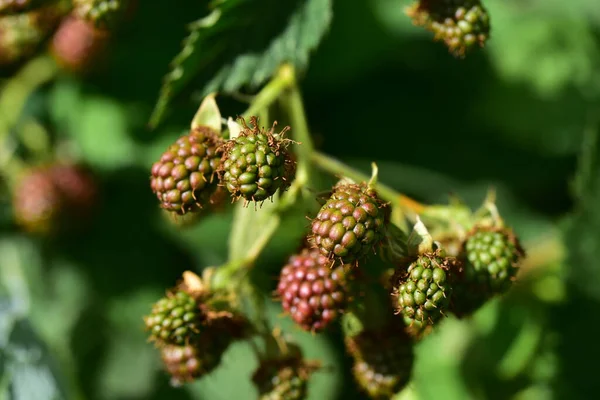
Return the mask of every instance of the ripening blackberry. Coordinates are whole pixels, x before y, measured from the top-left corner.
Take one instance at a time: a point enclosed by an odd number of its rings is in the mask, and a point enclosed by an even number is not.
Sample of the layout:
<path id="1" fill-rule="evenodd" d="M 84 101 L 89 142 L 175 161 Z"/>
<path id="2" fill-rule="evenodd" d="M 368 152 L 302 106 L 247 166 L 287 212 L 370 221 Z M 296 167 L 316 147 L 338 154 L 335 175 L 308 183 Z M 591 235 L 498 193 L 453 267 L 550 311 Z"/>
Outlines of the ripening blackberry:
<path id="1" fill-rule="evenodd" d="M 345 344 L 347 351 L 353 359 L 352 371 L 355 380 L 358 385 L 370 398 L 378 400 L 389 399 L 402 390 L 407 384 L 411 377 L 414 360 L 413 343 L 401 324 L 390 324 L 376 329 L 366 329 L 356 336 L 346 337 Z"/>
<path id="2" fill-rule="evenodd" d="M 410 332 L 418 335 L 444 317 L 450 306 L 454 277 L 460 273 L 460 264 L 456 258 L 442 256 L 439 252 L 420 255 L 405 268 L 399 268 L 393 278 L 393 298 L 397 313 L 401 315 Z"/>
<path id="3" fill-rule="evenodd" d="M 290 140 L 283 137 L 288 128 L 284 128 L 278 135 L 274 133 L 275 123 L 269 131 L 259 128 L 258 118 L 252 117 L 250 121 L 253 127 L 248 127 L 242 118 L 241 121 L 243 128 L 239 136 L 226 142 L 221 149 L 223 153 L 221 166 L 219 172 L 223 184 L 235 199 L 242 198 L 247 202 L 252 201 L 261 202 L 270 198 L 279 190 L 284 192 L 288 188 L 293 178 L 295 164 L 287 150 Z"/>
<path id="4" fill-rule="evenodd" d="M 80 226 L 89 218 L 97 202 L 98 189 L 94 178 L 91 173 L 81 166 L 66 164 L 54 164 L 50 165 L 32 168 L 21 177 L 13 191 L 13 209 L 16 222 L 25 230 L 33 233 L 46 234 L 55 233 Z"/>
<path id="5" fill-rule="evenodd" d="M 219 198 L 215 197 L 218 187 L 216 172 L 220 162 L 221 154 L 218 149 L 222 141 L 219 135 L 209 127 L 202 126 L 192 130 L 189 134 L 181 137 L 165 151 L 159 160 L 153 164 L 151 172 L 151 187 L 161 204 L 162 208 L 180 215 L 197 211 L 209 206 Z"/>
<path id="6" fill-rule="evenodd" d="M 24 176 L 17 185 L 13 193 L 13 204 L 14 216 L 17 224 L 29 232 L 47 234 L 57 229 L 57 221 L 61 220 L 61 215 L 64 204 L 62 197 L 46 170 L 40 169 L 31 171 Z"/>
<path id="7" fill-rule="evenodd" d="M 483 47 L 489 38 L 490 30 L 490 19 L 488 13 L 479 0 L 420 0 L 405 10 L 407 15 L 412 18 L 414 25 L 423 26 L 428 30 L 434 33 L 434 40 L 442 40 L 454 55 L 463 56 L 476 46 Z"/>
<path id="8" fill-rule="evenodd" d="M 284 310 L 289 313 L 295 322 L 305 330 L 316 332 L 324 330 L 342 314 L 352 297 L 354 274 L 349 265 L 337 265 L 332 268 L 329 260 L 315 249 L 303 249 L 301 253 L 291 256 L 288 262 L 281 271 L 278 286 L 276 292 L 281 300 Z"/>
<path id="9" fill-rule="evenodd" d="M 96 27 L 90 22 L 82 18 L 72 15 L 62 20 L 52 39 L 50 47 L 50 51 L 57 63 L 59 65 L 66 70 L 76 73 L 84 73 L 92 71 L 105 54 L 110 40 L 110 32 Z"/>
<path id="10" fill-rule="evenodd" d="M 375 190 L 369 187 L 366 183 L 358 184 L 341 182 L 334 187 L 330 197 L 321 208 L 312 223 L 310 242 L 326 257 L 330 259 L 336 258 L 345 263 L 353 263 L 374 250 L 384 241 L 386 226 L 389 220 L 389 205 L 379 198 Z"/>
<path id="11" fill-rule="evenodd" d="M 160 352 L 164 367 L 167 372 L 171 377 L 171 386 L 178 386 L 195 381 L 209 374 L 219 366 L 223 355 L 228 347 L 235 338 L 229 336 L 224 332 L 214 329 L 204 333 L 187 344 L 177 345 L 169 344 L 160 348 Z"/>

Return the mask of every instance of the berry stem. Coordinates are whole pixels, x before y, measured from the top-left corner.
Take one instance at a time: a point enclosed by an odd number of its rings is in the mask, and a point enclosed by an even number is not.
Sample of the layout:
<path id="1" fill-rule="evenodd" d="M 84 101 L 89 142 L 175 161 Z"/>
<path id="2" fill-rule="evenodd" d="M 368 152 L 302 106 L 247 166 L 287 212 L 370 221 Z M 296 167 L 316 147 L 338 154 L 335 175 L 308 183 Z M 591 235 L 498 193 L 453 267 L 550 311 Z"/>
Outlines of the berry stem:
<path id="1" fill-rule="evenodd" d="M 291 76 L 291 81 L 289 89 L 284 92 L 280 98 L 283 106 L 287 112 L 290 119 L 290 124 L 292 128 L 292 134 L 296 140 L 301 144 L 296 148 L 298 159 L 296 178 L 300 185 L 304 185 L 310 181 L 311 157 L 314 151 L 314 145 L 309 131 L 307 119 L 301 94 L 296 82 L 295 75 L 293 68 L 289 65 L 283 67 L 280 74 Z"/>
<path id="2" fill-rule="evenodd" d="M 321 169 L 334 175 L 344 176 L 352 179 L 356 181 L 364 181 L 366 182 L 370 180 L 369 176 L 359 171 L 348 166 L 340 161 L 333 158 L 325 154 L 316 151 L 311 153 L 311 160 Z M 412 217 L 422 213 L 427 206 L 407 196 L 400 193 L 386 185 L 379 182 L 375 184 L 375 188 L 382 198 L 397 206 Z"/>
<path id="3" fill-rule="evenodd" d="M 4 175 L 10 184 L 26 164 L 14 153 L 14 147 L 10 142 L 10 136 L 21 115 L 25 103 L 30 94 L 40 86 L 54 77 L 58 70 L 56 65 L 50 57 L 46 56 L 41 56 L 31 60 L 10 80 L 6 83 L 0 92 L 0 107 L 4 112 L 0 121 L 0 175 Z"/>
<path id="4" fill-rule="evenodd" d="M 250 106 L 242 115 L 242 117 L 247 118 L 259 114 L 262 110 L 267 108 L 277 100 L 285 89 L 291 86 L 294 81 L 293 69 L 290 73 L 290 67 L 288 65 L 284 65 L 270 82 L 266 85 L 263 88 L 254 98 Z"/>

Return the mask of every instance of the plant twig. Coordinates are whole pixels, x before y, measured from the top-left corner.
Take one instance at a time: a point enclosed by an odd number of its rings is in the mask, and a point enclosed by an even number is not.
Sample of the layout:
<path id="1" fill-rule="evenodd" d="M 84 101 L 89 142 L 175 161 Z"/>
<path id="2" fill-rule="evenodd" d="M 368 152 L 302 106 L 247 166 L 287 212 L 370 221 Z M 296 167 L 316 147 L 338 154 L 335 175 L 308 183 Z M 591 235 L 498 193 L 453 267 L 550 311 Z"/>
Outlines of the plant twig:
<path id="1" fill-rule="evenodd" d="M 278 74 L 266 85 L 261 90 L 254 98 L 250 106 L 242 115 L 242 117 L 246 118 L 257 115 L 262 110 L 267 108 L 276 101 L 284 90 L 292 85 L 294 81 L 293 71 L 291 75 L 286 66 L 283 66 Z"/>
<path id="2" fill-rule="evenodd" d="M 284 108 L 287 112 L 289 116 L 292 129 L 292 134 L 294 138 L 300 144 L 296 148 L 296 152 L 298 156 L 298 162 L 296 174 L 296 179 L 302 186 L 310 181 L 311 157 L 315 150 L 311 136 L 309 131 L 307 119 L 301 94 L 295 79 L 295 74 L 292 66 L 287 65 L 282 68 L 280 73 L 285 76 L 289 76 L 291 81 L 290 87 L 282 93 L 280 100 Z"/>
<path id="3" fill-rule="evenodd" d="M 325 171 L 337 176 L 344 176 L 356 181 L 369 181 L 370 176 L 350 167 L 343 163 L 325 154 L 314 151 L 311 156 L 312 161 L 319 167 Z M 405 212 L 418 215 L 424 211 L 427 206 L 407 196 L 400 193 L 386 185 L 380 183 L 376 183 L 375 187 L 380 196 L 394 205 L 398 206 Z"/>

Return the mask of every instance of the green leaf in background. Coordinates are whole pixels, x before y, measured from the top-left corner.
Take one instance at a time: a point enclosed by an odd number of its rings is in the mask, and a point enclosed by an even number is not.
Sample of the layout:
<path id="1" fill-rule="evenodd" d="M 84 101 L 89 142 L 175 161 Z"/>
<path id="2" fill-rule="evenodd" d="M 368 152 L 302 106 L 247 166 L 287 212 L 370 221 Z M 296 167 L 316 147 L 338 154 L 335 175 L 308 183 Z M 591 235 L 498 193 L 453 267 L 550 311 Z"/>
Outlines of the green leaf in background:
<path id="1" fill-rule="evenodd" d="M 598 141 L 598 128 L 588 131 L 580 162 L 579 174 L 577 182 L 577 194 L 580 198 L 578 208 L 565 225 L 565 241 L 569 251 L 569 258 L 568 263 L 570 267 L 568 273 L 571 283 L 584 293 L 600 302 L 600 294 L 597 289 L 600 284 L 600 263 L 597 252 L 600 241 L 600 159 Z"/>
<path id="2" fill-rule="evenodd" d="M 70 81 L 60 81 L 51 93 L 52 115 L 58 125 L 69 132 L 72 136 L 72 140 L 81 157 L 85 159 L 91 166 L 101 169 L 112 170 L 127 166 L 133 165 L 138 161 L 140 154 L 135 142 L 129 137 L 131 127 L 126 108 L 121 104 L 108 97 L 86 93 L 85 88 L 76 82 Z"/>
<path id="3" fill-rule="evenodd" d="M 36 334 L 26 319 L 20 319 L 14 324 L 10 340 L 6 348 L 2 350 L 4 353 L 5 373 L 9 375 L 10 384 L 7 398 L 14 400 L 27 400 L 31 399 L 48 400 L 65 400 L 69 398 L 64 388 L 63 379 L 57 368 L 56 361 L 52 358 L 45 345 Z"/>
<path id="4" fill-rule="evenodd" d="M 147 337 L 141 316 L 147 314 L 153 302 L 162 295 L 164 291 L 148 288 L 142 288 L 124 296 L 115 298 L 105 307 L 110 330 L 115 336 L 108 346 L 102 373 L 98 380 L 101 397 L 106 399 L 123 398 L 148 398 L 155 389 L 155 374 L 161 370 L 160 360 L 154 347 L 146 342 Z"/>
<path id="5" fill-rule="evenodd" d="M 489 44 L 489 54 L 496 69 L 506 79 L 529 84 L 544 97 L 554 97 L 570 85 L 590 93 L 599 90 L 598 66 L 600 62 L 600 52 L 596 47 L 594 35 L 583 9 L 573 8 L 571 3 L 559 3 L 549 4 L 542 2 L 535 5 L 527 5 L 523 3 L 494 0 L 486 3 L 490 13 L 494 16 L 494 28 L 496 32 Z M 518 39 L 520 46 L 514 45 Z"/>
<path id="6" fill-rule="evenodd" d="M 0 393 L 5 399 L 18 400 L 36 399 L 45 400 L 56 400 L 69 399 L 68 395 L 75 395 L 75 391 L 65 387 L 65 368 L 58 368 L 62 359 L 56 357 L 55 349 L 50 346 L 44 332 L 40 332 L 32 321 L 31 311 L 36 305 L 32 297 L 31 274 L 35 269 L 38 274 L 41 260 L 38 253 L 31 243 L 25 240 L 3 238 L 0 242 L 0 264 L 2 268 L 0 272 Z M 57 327 L 53 319 L 47 320 Z M 44 316 L 51 319 L 51 313 Z"/>
<path id="7" fill-rule="evenodd" d="M 244 0 L 225 0 L 217 3 L 209 15 L 191 24 L 190 33 L 183 43 L 183 51 L 172 61 L 171 71 L 165 78 L 158 101 L 150 121 L 151 125 L 156 126 L 161 120 L 171 100 L 194 78 L 202 97 L 211 92 L 233 92 L 247 85 L 254 88 L 264 83 L 283 62 L 291 62 L 299 71 L 307 67 L 310 53 L 316 48 L 327 31 L 332 18 L 332 0 L 295 0 L 284 3 L 272 0 L 259 2 Z"/>

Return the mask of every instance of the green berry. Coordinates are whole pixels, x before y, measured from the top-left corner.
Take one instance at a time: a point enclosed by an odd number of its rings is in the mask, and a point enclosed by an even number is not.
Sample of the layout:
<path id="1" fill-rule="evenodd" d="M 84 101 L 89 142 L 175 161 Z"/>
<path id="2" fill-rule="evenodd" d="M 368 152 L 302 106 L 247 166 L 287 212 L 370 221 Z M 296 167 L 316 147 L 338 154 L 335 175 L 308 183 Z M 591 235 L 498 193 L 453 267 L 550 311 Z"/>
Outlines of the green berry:
<path id="1" fill-rule="evenodd" d="M 444 257 L 436 253 L 419 255 L 416 260 L 412 261 L 406 269 L 400 268 L 394 277 L 395 282 L 393 292 L 396 309 L 412 332 L 419 333 L 441 319 L 449 309 L 452 287 L 453 275 L 458 273 L 458 263 L 456 259 L 449 257 Z"/>
<path id="2" fill-rule="evenodd" d="M 78 17 L 88 22 L 97 28 L 104 29 L 114 28 L 117 23 L 120 22 L 123 17 L 127 12 L 133 0 L 73 0 L 73 14 Z"/>
<path id="3" fill-rule="evenodd" d="M 150 339 L 154 341 L 159 345 L 166 344 L 182 345 L 194 342 L 195 338 L 199 335 L 205 317 L 199 308 L 195 299 L 184 291 L 176 291 L 159 300 L 153 307 L 151 314 L 144 318 L 146 327 L 150 332 Z"/>
<path id="4" fill-rule="evenodd" d="M 274 126 L 268 131 L 258 128 L 258 119 L 254 117 L 250 120 L 254 128 L 249 128 L 242 119 L 244 128 L 237 138 L 228 141 L 223 147 L 223 155 L 220 173 L 223 184 L 234 198 L 242 198 L 248 201 L 261 202 L 273 196 L 278 190 L 285 191 L 291 182 L 294 168 L 294 164 L 286 148 L 290 141 L 282 138 L 287 128 L 278 134 L 273 134 Z"/>
<path id="5" fill-rule="evenodd" d="M 366 329 L 359 334 L 345 339 L 346 348 L 354 361 L 352 370 L 355 380 L 360 388 L 372 399 L 389 399 L 404 388 L 410 379 L 414 360 L 413 343 L 402 327 L 397 324 L 393 324 L 379 329 Z"/>
<path id="6" fill-rule="evenodd" d="M 458 56 L 463 56 L 470 50 L 476 46 L 483 47 L 488 39 L 490 31 L 490 21 L 488 13 L 479 0 L 420 0 L 407 9 L 407 14 L 412 18 L 415 25 L 422 26 L 434 33 L 434 40 L 443 40 L 451 52 Z"/>
<path id="7" fill-rule="evenodd" d="M 302 358 L 301 352 L 298 350 L 286 355 L 262 360 L 259 366 L 252 376 L 252 379 L 259 392 L 258 400 L 302 400 L 306 398 L 307 394 L 307 383 L 312 373 L 317 367 L 308 363 Z"/>
<path id="8" fill-rule="evenodd" d="M 524 252 L 517 238 L 510 230 L 502 229 L 492 229 L 476 228 L 469 236 L 464 244 L 465 274 L 467 280 L 487 289 L 493 294 L 502 294 L 510 288 L 518 270 L 519 263 L 524 256 Z"/>
<path id="9" fill-rule="evenodd" d="M 386 225 L 389 219 L 389 208 L 378 196 L 375 190 L 364 184 L 354 184 L 342 183 L 335 186 L 330 197 L 319 211 L 311 226 L 312 234 L 311 241 L 313 246 L 319 250 L 321 254 L 330 259 L 337 258 L 344 263 L 352 263 L 372 252 L 381 244 L 385 236 Z"/>
<path id="10" fill-rule="evenodd" d="M 159 161 L 153 164 L 151 172 L 151 188 L 161 203 L 161 207 L 180 215 L 201 210 L 202 208 L 210 206 L 218 187 L 215 175 L 220 163 L 221 154 L 218 149 L 222 139 L 211 129 L 207 127 L 200 127 L 193 130 L 188 134 L 181 137 L 163 153 Z"/>

